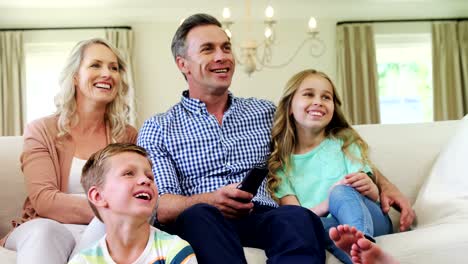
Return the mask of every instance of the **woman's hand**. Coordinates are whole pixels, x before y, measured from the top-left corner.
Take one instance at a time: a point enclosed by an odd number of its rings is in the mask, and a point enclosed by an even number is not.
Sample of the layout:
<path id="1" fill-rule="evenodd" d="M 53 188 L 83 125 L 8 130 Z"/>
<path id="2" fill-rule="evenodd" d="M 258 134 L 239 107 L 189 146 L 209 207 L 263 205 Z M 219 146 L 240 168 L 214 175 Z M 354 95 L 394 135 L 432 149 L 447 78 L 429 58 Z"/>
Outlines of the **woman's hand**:
<path id="1" fill-rule="evenodd" d="M 350 186 L 354 188 L 360 193 L 368 197 L 373 201 L 377 201 L 379 197 L 379 191 L 377 186 L 367 174 L 362 172 L 357 172 L 359 173 L 355 173 L 349 174 L 344 177 L 344 181 L 347 186 Z"/>

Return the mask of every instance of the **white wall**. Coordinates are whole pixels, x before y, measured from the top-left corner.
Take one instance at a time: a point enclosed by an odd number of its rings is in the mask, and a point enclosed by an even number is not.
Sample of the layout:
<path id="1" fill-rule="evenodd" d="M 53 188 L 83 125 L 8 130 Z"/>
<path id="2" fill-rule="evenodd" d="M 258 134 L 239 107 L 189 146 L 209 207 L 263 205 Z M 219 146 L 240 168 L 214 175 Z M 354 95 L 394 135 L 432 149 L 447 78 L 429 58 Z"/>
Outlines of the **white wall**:
<path id="1" fill-rule="evenodd" d="M 137 92 L 136 96 L 140 123 L 155 113 L 164 111 L 180 100 L 181 92 L 187 88 L 185 81 L 175 65 L 170 49 L 170 42 L 179 23 L 161 22 L 162 23 L 142 24 L 132 25 L 135 35 L 135 55 Z M 336 74 L 335 67 L 335 21 L 320 21 L 321 31 L 320 36 L 326 44 L 326 51 L 321 57 L 315 58 L 309 55 L 309 45 L 304 46 L 296 58 L 286 67 L 278 69 L 263 69 L 262 71 L 253 73 L 250 77 L 244 73 L 242 65 L 237 65 L 231 88 L 231 90 L 236 96 L 265 98 L 275 102 L 279 99 L 283 86 L 290 77 L 295 73 L 306 68 L 315 68 L 324 71 L 334 78 Z M 306 37 L 307 21 L 281 21 L 277 26 L 277 39 L 273 54 L 273 64 L 279 64 L 287 60 Z M 238 44 L 239 40 L 244 39 L 241 32 L 244 25 L 234 25 L 233 30 L 235 37 L 234 43 Z M 263 35 L 262 26 L 254 29 L 259 41 Z"/>
<path id="2" fill-rule="evenodd" d="M 0 0 L 0 28 L 94 26 L 131 26 L 135 33 L 135 73 L 138 125 L 153 114 L 165 111 L 172 105 L 178 102 L 182 92 L 186 87 L 185 81 L 174 64 L 170 50 L 170 41 L 182 17 L 198 12 L 207 12 L 219 16 L 223 6 L 233 4 L 233 19 L 238 21 L 242 17 L 243 11 L 242 1 L 228 1 L 214 2 L 206 0 L 188 1 L 174 0 L 170 2 L 154 0 L 148 1 L 125 0 L 101 2 L 87 1 L 74 2 L 72 7 L 64 0 L 55 8 L 59 2 L 46 0 L 38 2 L 31 0 L 19 1 L 26 4 L 17 6 L 15 1 Z M 308 56 L 306 47 L 291 64 L 281 69 L 266 69 L 249 77 L 243 72 L 241 66 L 237 67 L 231 89 L 235 95 L 245 97 L 252 96 L 269 99 L 277 103 L 286 80 L 295 73 L 306 68 L 315 68 L 323 71 L 330 75 L 332 79 L 336 80 L 336 63 L 335 38 L 336 22 L 346 20 L 362 20 L 464 17 L 468 15 L 468 0 L 462 0 L 333 0 L 304 0 L 284 1 L 276 0 L 271 2 L 275 8 L 278 21 L 277 28 L 277 44 L 274 51 L 274 63 L 281 63 L 292 53 L 305 37 L 306 25 L 309 15 L 315 15 L 320 26 L 320 36 L 326 44 L 326 52 L 318 59 Z M 260 20 L 267 1 L 253 1 L 253 16 Z M 237 23 L 232 27 L 235 38 L 243 39 L 243 23 Z M 261 21 L 257 21 L 254 31 L 256 36 L 262 36 Z"/>
<path id="3" fill-rule="evenodd" d="M 131 25 L 134 31 L 135 41 L 134 54 L 135 52 L 135 78 L 136 88 L 135 92 L 137 112 L 137 124 L 141 125 L 150 116 L 158 112 L 163 112 L 178 101 L 181 93 L 185 87 L 185 81 L 174 63 L 170 49 L 171 38 L 178 24 L 161 22 L 161 23 Z"/>

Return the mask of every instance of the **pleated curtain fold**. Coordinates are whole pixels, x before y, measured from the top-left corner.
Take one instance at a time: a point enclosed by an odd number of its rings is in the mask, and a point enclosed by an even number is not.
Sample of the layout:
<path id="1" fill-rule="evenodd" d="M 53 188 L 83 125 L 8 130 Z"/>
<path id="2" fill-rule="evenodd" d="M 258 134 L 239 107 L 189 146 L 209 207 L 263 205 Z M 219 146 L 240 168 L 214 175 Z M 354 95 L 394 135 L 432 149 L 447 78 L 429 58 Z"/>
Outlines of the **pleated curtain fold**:
<path id="1" fill-rule="evenodd" d="M 461 69 L 462 74 L 461 74 L 463 82 L 463 97 L 464 101 L 463 108 L 463 115 L 468 115 L 468 20 L 466 20 L 459 22 L 458 27 L 459 41 L 459 45 L 461 60 Z"/>
<path id="2" fill-rule="evenodd" d="M 23 41 L 23 32 L 19 31 L 0 31 L 0 118 L 0 136 L 17 136 L 22 135 L 25 118 L 24 104 L 25 88 L 25 67 Z"/>
<path id="3" fill-rule="evenodd" d="M 130 109 L 130 118 L 129 123 L 135 126 L 137 122 L 136 117 L 136 113 L 137 111 L 135 101 L 135 88 L 134 73 L 133 50 L 133 44 L 134 38 L 132 29 L 106 29 L 105 32 L 106 39 L 116 47 L 120 52 L 124 58 L 127 63 L 128 68 L 127 71 L 127 80 L 129 87 L 129 92 L 128 96 Z"/>
<path id="4" fill-rule="evenodd" d="M 343 111 L 353 124 L 365 124 L 380 123 L 378 88 L 378 81 L 376 55 L 373 28 L 371 24 L 342 24 L 337 26 L 337 87 L 343 100 Z"/>
<path id="5" fill-rule="evenodd" d="M 434 121 L 459 119 L 468 113 L 468 21 L 445 21 L 443 22 L 434 22 L 432 25 L 432 45 L 434 104 Z"/>

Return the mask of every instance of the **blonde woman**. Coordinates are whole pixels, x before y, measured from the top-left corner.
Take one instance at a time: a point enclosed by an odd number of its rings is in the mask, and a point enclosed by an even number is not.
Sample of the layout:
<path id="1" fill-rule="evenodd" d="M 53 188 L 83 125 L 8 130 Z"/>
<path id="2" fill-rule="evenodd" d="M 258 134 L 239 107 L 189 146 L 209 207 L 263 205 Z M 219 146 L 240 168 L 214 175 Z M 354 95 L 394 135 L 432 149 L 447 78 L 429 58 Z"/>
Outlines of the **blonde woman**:
<path id="1" fill-rule="evenodd" d="M 16 227 L 6 239 L 5 248 L 17 251 L 17 263 L 66 263 L 81 234 L 94 216 L 80 182 L 82 167 L 91 154 L 114 142 L 135 143 L 137 134 L 136 129 L 129 125 L 129 107 L 127 101 L 128 85 L 126 79 L 126 64 L 117 50 L 103 39 L 90 39 L 77 44 L 70 55 L 60 77 L 60 90 L 55 99 L 57 110 L 55 114 L 34 121 L 27 125 L 24 134 L 24 147 L 21 157 L 21 164 L 28 194 L 21 219 L 15 222 Z"/>

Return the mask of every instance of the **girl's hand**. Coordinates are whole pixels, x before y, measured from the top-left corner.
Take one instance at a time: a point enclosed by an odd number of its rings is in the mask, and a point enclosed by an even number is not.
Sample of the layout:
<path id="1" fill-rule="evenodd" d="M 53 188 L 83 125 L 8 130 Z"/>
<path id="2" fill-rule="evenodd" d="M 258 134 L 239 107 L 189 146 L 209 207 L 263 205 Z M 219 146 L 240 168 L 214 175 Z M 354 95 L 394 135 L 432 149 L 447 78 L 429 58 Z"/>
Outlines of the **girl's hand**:
<path id="1" fill-rule="evenodd" d="M 317 215 L 317 216 L 322 217 L 327 215 L 329 211 L 329 202 L 328 198 L 316 206 L 312 208 L 310 208 L 311 211 Z"/>
<path id="2" fill-rule="evenodd" d="M 332 185 L 329 189 L 329 194 L 330 192 L 335 186 L 340 185 L 346 185 L 345 179 L 342 179 L 338 181 Z"/>
<path id="3" fill-rule="evenodd" d="M 344 179 L 345 184 L 354 188 L 360 193 L 368 197 L 373 201 L 377 201 L 379 197 L 379 191 L 377 186 L 367 174 L 362 172 L 357 172 L 359 173 L 354 173 L 346 175 Z"/>

